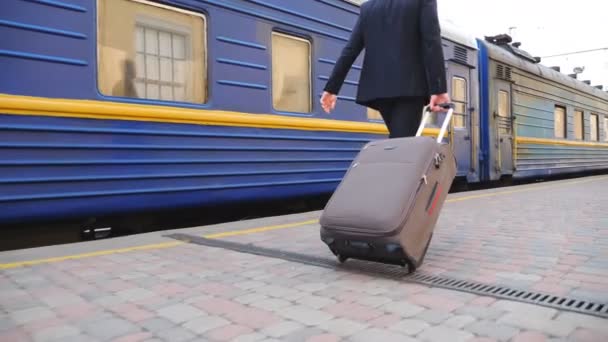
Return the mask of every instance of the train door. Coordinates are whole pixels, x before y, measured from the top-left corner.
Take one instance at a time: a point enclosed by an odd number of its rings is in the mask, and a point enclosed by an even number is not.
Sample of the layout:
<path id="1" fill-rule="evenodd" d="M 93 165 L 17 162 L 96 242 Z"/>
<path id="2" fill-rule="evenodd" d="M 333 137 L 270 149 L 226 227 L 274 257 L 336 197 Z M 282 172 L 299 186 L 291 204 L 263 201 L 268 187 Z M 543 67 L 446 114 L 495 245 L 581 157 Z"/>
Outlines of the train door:
<path id="1" fill-rule="evenodd" d="M 458 167 L 457 176 L 467 176 L 471 166 L 471 137 L 470 82 L 470 68 L 459 64 L 451 63 L 448 67 L 449 86 L 451 99 L 455 106 L 451 128 L 451 134 L 450 138 L 457 161 Z"/>
<path id="2" fill-rule="evenodd" d="M 512 96 L 510 83 L 504 81 L 496 80 L 496 90 L 494 94 L 496 103 L 493 114 L 496 130 L 495 130 L 497 139 L 496 146 L 499 155 L 496 161 L 496 171 L 503 175 L 512 175 L 514 170 L 513 157 L 514 140 L 512 106 L 511 100 Z"/>

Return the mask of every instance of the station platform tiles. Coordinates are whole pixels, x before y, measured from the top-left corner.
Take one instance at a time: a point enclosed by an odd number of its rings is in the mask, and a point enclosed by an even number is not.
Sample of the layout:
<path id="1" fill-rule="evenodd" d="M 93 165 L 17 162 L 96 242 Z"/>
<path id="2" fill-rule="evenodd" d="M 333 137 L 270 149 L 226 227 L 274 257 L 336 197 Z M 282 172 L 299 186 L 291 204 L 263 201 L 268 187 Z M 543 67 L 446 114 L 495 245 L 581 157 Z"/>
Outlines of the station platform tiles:
<path id="1" fill-rule="evenodd" d="M 0 253 L 0 341 L 373 341 L 608 341 L 608 176 L 577 179 L 448 195 L 423 266 L 409 276 L 402 267 L 350 260 L 341 265 L 319 238 L 318 212 L 167 231 L 89 242 Z"/>

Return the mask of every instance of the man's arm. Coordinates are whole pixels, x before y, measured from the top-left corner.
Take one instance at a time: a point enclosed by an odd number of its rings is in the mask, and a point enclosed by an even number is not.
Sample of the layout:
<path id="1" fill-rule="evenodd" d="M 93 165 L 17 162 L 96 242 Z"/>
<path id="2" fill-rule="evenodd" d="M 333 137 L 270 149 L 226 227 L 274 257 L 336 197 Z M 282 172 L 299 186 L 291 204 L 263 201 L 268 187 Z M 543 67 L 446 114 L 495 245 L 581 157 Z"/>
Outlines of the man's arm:
<path id="1" fill-rule="evenodd" d="M 356 59 L 364 47 L 363 35 L 361 30 L 362 14 L 361 14 L 358 19 L 351 34 L 349 41 L 343 49 L 341 54 L 324 89 L 327 92 L 331 94 L 338 94 L 342 86 L 348 72 Z"/>
<path id="2" fill-rule="evenodd" d="M 441 34 L 436 0 L 421 0 L 420 17 L 420 32 L 422 40 L 422 48 L 423 58 L 425 65 L 427 80 L 430 92 L 433 95 L 445 94 L 447 91 L 445 63 L 441 40 Z"/>

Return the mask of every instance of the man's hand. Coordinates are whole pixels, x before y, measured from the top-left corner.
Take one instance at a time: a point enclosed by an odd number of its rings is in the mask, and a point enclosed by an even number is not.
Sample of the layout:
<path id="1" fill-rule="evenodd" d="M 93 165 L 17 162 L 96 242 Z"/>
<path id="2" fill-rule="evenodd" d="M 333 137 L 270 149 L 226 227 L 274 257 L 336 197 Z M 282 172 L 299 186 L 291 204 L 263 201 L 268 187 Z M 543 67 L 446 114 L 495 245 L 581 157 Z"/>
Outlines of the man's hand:
<path id="1" fill-rule="evenodd" d="M 323 92 L 320 102 L 325 112 L 329 114 L 335 107 L 337 100 L 337 96 L 333 94 L 331 94 L 327 92 Z"/>
<path id="2" fill-rule="evenodd" d="M 441 104 L 445 104 L 450 103 L 450 98 L 448 94 L 444 93 L 445 94 L 433 95 L 432 94 L 429 105 L 431 110 L 434 112 L 438 112 L 445 111 L 445 109 L 439 106 Z"/>

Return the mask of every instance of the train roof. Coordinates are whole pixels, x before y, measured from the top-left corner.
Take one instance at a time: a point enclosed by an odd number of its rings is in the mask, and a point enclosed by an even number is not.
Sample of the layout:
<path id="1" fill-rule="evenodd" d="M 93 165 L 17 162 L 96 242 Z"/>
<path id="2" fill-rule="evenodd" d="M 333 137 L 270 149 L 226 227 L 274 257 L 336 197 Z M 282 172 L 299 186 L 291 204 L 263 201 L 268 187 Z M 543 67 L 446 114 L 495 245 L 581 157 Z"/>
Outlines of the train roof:
<path id="1" fill-rule="evenodd" d="M 489 57 L 502 63 L 522 69 L 533 74 L 570 87 L 577 90 L 593 95 L 608 102 L 608 92 L 599 89 L 545 65 L 540 64 L 540 61 L 525 51 L 519 48 L 519 44 L 510 44 L 510 37 L 507 35 L 501 35 L 496 37 L 486 37 L 486 40 L 482 42 L 487 48 Z"/>
<path id="2" fill-rule="evenodd" d="M 452 22 L 440 19 L 441 32 L 443 37 L 454 42 L 468 47 L 477 50 L 478 46 L 476 37 L 472 35 L 466 31 L 458 27 L 454 24 Z"/>

